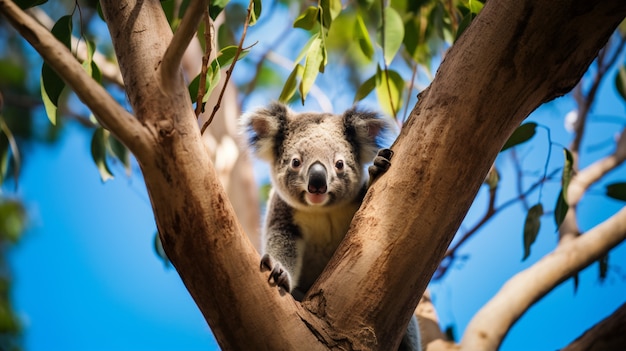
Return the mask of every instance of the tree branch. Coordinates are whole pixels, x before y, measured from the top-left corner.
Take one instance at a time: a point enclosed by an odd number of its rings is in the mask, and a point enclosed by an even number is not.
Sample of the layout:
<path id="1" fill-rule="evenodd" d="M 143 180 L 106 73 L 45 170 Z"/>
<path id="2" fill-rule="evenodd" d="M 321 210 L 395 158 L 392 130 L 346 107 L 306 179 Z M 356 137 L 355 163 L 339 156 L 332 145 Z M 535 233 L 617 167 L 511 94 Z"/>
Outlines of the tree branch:
<path id="1" fill-rule="evenodd" d="M 610 250 L 626 239 L 626 208 L 623 208 L 613 216 L 582 235 L 570 240 L 563 242 L 551 253 L 545 256 L 532 266 L 509 279 L 496 295 L 476 314 L 467 327 L 461 343 L 462 348 L 468 350 L 497 350 L 508 331 L 526 310 L 563 281 L 571 277 L 584 268 L 596 261 Z"/>
<path id="2" fill-rule="evenodd" d="M 584 194 L 590 186 L 602 178 L 603 176 L 623 163 L 626 157 L 626 129 L 624 129 L 621 134 L 617 143 L 616 149 L 614 153 L 604 158 L 593 163 L 572 177 L 568 189 L 567 199 L 570 206 L 576 206 Z"/>
<path id="3" fill-rule="evenodd" d="M 106 57 L 98 51 L 96 50 L 93 55 L 93 61 L 98 65 L 103 77 L 121 87 L 125 86 L 118 66 L 114 63 L 108 61 Z M 53 27 L 54 23 L 50 17 L 45 12 L 38 7 L 28 9 L 28 13 L 44 26 L 50 30 Z M 76 56 L 82 63 L 87 57 L 87 49 L 84 40 L 80 40 L 73 35 L 72 34 L 71 41 L 72 47 L 76 47 Z"/>
<path id="4" fill-rule="evenodd" d="M 208 5 L 208 0 L 197 0 L 191 2 L 186 10 L 181 22 L 163 56 L 163 59 L 159 69 L 162 82 L 164 87 L 170 87 L 169 82 L 175 81 L 180 74 L 180 68 L 182 59 L 186 49 L 195 35 L 203 14 Z"/>
<path id="5" fill-rule="evenodd" d="M 373 183 L 353 221 L 350 230 L 324 271 L 303 300 L 303 306 L 322 320 L 315 330 L 324 334 L 332 326 L 331 338 L 348 335 L 359 335 L 353 340 L 355 348 L 373 349 L 394 348 L 419 299 L 466 213 L 495 158 L 506 140 L 525 117 L 539 105 L 571 90 L 626 14 L 626 4 L 607 1 L 580 2 L 576 1 L 543 2 L 504 0 L 487 2 L 481 12 L 448 52 L 431 86 L 423 92 L 393 148 L 395 155 L 388 172 Z M 591 35 L 584 28 L 600 28 Z M 564 14 L 563 7 L 571 10 Z"/>
<path id="6" fill-rule="evenodd" d="M 134 153 L 140 150 L 145 150 L 149 149 L 143 137 L 143 129 L 136 119 L 124 109 L 107 93 L 105 89 L 94 81 L 83 69 L 81 65 L 67 48 L 61 43 L 44 27 L 23 11 L 14 2 L 7 0 L 0 0 L 0 13 L 4 14 L 12 25 L 39 53 L 45 60 L 73 90 L 83 103 L 89 107 L 102 125 L 108 129 Z"/>
<path id="7" fill-rule="evenodd" d="M 574 351 L 597 350 L 621 350 L 626 344 L 626 304 L 622 304 L 615 312 L 599 323 L 587 331 L 573 342 L 560 351 Z"/>

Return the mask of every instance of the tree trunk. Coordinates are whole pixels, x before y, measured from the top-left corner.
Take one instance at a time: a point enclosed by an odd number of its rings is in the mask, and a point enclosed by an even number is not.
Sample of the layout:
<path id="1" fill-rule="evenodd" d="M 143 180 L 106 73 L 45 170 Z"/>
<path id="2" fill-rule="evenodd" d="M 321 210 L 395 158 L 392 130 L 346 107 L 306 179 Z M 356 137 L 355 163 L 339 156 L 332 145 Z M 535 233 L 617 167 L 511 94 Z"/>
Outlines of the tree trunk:
<path id="1" fill-rule="evenodd" d="M 14 3 L 0 0 L 0 9 L 97 115 L 134 153 L 142 169 L 165 250 L 212 329 L 222 349 L 254 350 L 323 349 L 327 348 L 388 350 L 397 345 L 411 314 L 503 143 L 517 126 L 538 105 L 571 90 L 626 12 L 625 1 L 554 1 L 512 0 L 488 1 L 479 16 L 447 54 L 431 87 L 424 91 L 393 148 L 396 153 L 388 173 L 375 182 L 344 241 L 323 274 L 301 304 L 271 286 L 259 268 L 259 255 L 242 231 L 202 143 L 195 115 L 179 68 L 181 55 L 198 23 L 206 1 L 192 1 L 174 37 L 157 0 L 101 1 L 136 120 L 111 106 L 94 83 L 89 91 L 82 85 L 86 75 L 79 69 L 70 71 L 82 81 L 66 78 L 68 67 L 81 68 L 69 51 L 54 44 L 49 32 L 24 21 Z"/>

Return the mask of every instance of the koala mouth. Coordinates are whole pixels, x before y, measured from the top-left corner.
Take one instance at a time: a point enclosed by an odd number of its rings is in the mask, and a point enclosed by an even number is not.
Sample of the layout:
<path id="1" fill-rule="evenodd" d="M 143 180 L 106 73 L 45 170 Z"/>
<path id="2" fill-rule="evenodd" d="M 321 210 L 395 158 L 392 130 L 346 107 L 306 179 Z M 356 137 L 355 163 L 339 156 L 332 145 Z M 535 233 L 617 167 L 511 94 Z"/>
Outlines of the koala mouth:
<path id="1" fill-rule="evenodd" d="M 314 193 L 306 192 L 305 195 L 305 201 L 310 205 L 319 206 L 323 205 L 327 202 L 328 198 L 328 194 L 326 193 Z"/>

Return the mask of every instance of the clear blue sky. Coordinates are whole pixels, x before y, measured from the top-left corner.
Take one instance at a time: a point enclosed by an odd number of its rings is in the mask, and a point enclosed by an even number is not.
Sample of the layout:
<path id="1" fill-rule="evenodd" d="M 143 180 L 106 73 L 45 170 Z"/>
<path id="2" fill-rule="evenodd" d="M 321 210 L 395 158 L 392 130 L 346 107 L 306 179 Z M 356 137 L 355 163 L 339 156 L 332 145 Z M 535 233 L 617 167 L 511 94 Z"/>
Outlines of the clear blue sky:
<path id="1" fill-rule="evenodd" d="M 153 251 L 152 244 L 155 227 L 147 194 L 139 176 L 125 177 L 120 167 L 115 167 L 116 179 L 103 185 L 91 160 L 89 148 L 91 134 L 72 124 L 56 146 L 34 149 L 23 170 L 18 192 L 25 202 L 32 220 L 30 227 L 24 238 L 11 253 L 10 261 L 14 271 L 14 300 L 16 309 L 25 322 L 24 349 L 32 351 L 67 350 L 200 350 L 217 349 L 209 328 L 173 269 L 166 269 Z M 512 274 L 524 268 L 554 248 L 556 237 L 550 215 L 543 218 L 541 231 L 529 259 L 522 263 L 522 227 L 524 218 L 519 206 L 503 212 L 461 251 L 471 258 L 449 274 L 446 279 L 431 288 L 443 324 L 455 323 L 458 337 L 471 317 L 499 288 Z M 598 281 L 597 264 L 581 273 L 579 290 L 574 294 L 572 281 L 567 281 L 537 304 L 516 324 L 503 345 L 502 350 L 552 350 L 562 347 L 626 301 L 626 246 L 622 243 L 610 256 L 611 269 L 607 281 L 602 284 Z M 617 116 L 617 122 L 626 125 L 624 103 L 615 96 L 611 80 L 602 88 L 600 101 L 584 147 L 593 150 L 592 156 L 606 155 L 610 150 L 608 141 L 617 128 L 604 120 L 602 116 Z M 531 118 L 551 128 L 553 141 L 568 145 L 571 137 L 563 128 L 563 116 L 574 106 L 570 98 L 563 98 L 539 109 Z M 603 198 L 601 187 L 596 187 L 585 199 L 580 207 L 582 229 L 589 229 L 625 204 Z M 547 140 L 541 129 L 533 142 L 520 147 L 520 154 L 525 156 L 525 167 L 531 172 L 543 172 Z M 330 70 L 319 83 L 338 111 L 350 105 L 353 95 L 335 83 L 338 75 Z M 467 227 L 483 212 L 485 195 L 483 189 L 468 216 Z M 272 95 L 253 94 L 246 108 L 277 98 L 277 94 Z M 556 194 L 553 187 L 545 189 L 542 201 L 545 207 L 552 208 Z M 498 161 L 503 178 L 511 177 L 510 161 L 505 157 Z M 559 148 L 553 148 L 551 165 L 556 167 L 563 161 Z M 626 181 L 626 172 L 623 166 L 607 179 Z M 507 200 L 514 192 L 502 190 L 500 200 Z M 261 28 L 251 29 L 251 41 L 262 32 Z M 585 166 L 592 158 L 581 160 Z"/>

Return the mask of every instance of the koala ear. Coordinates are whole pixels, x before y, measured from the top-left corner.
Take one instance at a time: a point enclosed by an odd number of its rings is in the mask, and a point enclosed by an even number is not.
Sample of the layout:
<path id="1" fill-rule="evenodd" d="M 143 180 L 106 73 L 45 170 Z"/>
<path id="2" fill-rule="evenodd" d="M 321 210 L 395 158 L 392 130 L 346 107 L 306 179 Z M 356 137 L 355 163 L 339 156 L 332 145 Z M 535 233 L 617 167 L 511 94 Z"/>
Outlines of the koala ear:
<path id="1" fill-rule="evenodd" d="M 360 162 L 364 164 L 371 162 L 374 158 L 381 147 L 380 142 L 385 132 L 391 129 L 389 122 L 380 117 L 376 112 L 360 110 L 354 107 L 345 112 L 343 116 L 344 120 L 344 132 L 348 141 L 350 142 L 358 153 Z"/>
<path id="2" fill-rule="evenodd" d="M 288 115 L 290 111 L 288 107 L 275 101 L 266 108 L 261 108 L 249 113 L 244 114 L 241 119 L 241 129 L 243 133 L 247 135 L 248 144 L 253 150 L 256 156 L 272 162 L 279 152 L 278 148 L 284 138 Z"/>

